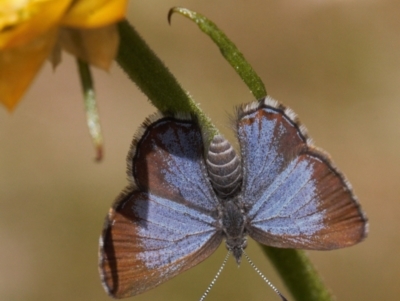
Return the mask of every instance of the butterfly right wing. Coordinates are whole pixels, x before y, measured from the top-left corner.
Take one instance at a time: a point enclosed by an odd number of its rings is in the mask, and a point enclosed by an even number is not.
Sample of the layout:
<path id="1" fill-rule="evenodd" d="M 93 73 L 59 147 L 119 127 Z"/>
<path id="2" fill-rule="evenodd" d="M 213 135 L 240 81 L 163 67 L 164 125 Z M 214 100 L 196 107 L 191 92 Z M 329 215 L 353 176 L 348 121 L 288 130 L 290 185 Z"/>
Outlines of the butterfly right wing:
<path id="1" fill-rule="evenodd" d="M 266 245 L 284 248 L 292 248 L 324 250 L 345 247 L 359 242 L 365 238 L 367 231 L 367 220 L 352 192 L 350 185 L 333 165 L 327 155 L 312 146 L 304 128 L 298 124 L 295 114 L 268 97 L 258 102 L 242 108 L 238 113 L 237 131 L 242 154 L 243 176 L 242 198 L 247 210 L 248 220 L 247 230 L 249 235 L 256 240 Z"/>
<path id="2" fill-rule="evenodd" d="M 128 189 L 119 197 L 107 216 L 104 229 L 100 241 L 100 272 L 106 291 L 114 297 L 120 298 L 139 294 L 160 284 L 199 263 L 213 253 L 221 243 L 222 235 L 217 222 L 218 213 L 217 209 L 218 201 L 207 177 L 204 160 L 202 135 L 199 126 L 193 120 L 183 120 L 172 117 L 166 117 L 156 120 L 148 120 L 140 131 L 128 157 L 128 175 L 132 183 Z"/>

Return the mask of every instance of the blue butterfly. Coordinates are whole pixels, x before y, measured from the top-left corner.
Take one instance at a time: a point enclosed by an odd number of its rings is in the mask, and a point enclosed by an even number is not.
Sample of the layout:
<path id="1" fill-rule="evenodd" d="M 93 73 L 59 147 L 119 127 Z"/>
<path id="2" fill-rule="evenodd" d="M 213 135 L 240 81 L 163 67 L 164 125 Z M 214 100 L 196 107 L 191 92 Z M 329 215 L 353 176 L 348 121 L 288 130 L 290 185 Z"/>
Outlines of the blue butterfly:
<path id="1" fill-rule="evenodd" d="M 147 119 L 135 138 L 128 156 L 128 169 L 129 185 L 116 200 L 107 217 L 100 241 L 100 273 L 104 287 L 111 296 L 119 298 L 140 294 L 164 282 L 203 261 L 213 253 L 224 239 L 227 248 L 239 264 L 249 236 L 260 243 L 273 247 L 318 250 L 328 250 L 350 246 L 364 240 L 367 232 L 367 219 L 352 191 L 351 186 L 325 153 L 313 146 L 304 126 L 300 125 L 294 112 L 267 96 L 260 101 L 241 106 L 237 110 L 235 126 L 240 149 L 240 158 L 229 142 L 220 135 L 214 136 L 208 149 L 204 142 L 208 138 L 194 118 L 187 116 L 159 116 Z"/>

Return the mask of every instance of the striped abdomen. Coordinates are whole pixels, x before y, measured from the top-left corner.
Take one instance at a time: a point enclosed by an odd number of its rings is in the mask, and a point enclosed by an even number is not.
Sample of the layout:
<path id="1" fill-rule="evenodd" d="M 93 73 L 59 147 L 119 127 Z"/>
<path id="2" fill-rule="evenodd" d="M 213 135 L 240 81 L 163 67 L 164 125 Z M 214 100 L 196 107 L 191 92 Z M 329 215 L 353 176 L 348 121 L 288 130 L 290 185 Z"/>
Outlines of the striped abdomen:
<path id="1" fill-rule="evenodd" d="M 231 145 L 226 139 L 219 135 L 216 135 L 211 142 L 208 151 L 206 163 L 210 180 L 213 187 L 218 196 L 222 198 L 228 198 L 233 197 L 236 193 L 240 191 L 242 180 L 240 161 L 235 151 Z"/>

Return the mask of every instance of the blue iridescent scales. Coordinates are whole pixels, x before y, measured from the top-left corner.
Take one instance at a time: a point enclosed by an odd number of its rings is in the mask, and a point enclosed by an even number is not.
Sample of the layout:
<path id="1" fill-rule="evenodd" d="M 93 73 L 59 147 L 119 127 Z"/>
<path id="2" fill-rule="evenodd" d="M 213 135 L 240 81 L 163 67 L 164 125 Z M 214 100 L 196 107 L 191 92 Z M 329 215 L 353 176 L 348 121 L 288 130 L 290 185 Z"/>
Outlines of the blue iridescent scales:
<path id="1" fill-rule="evenodd" d="M 350 246 L 363 240 L 367 233 L 367 220 L 348 182 L 329 159 L 328 155 L 313 146 L 304 127 L 300 125 L 295 114 L 269 97 L 262 100 L 238 107 L 235 126 L 240 148 L 240 158 L 226 140 L 217 134 L 208 149 L 204 144 L 204 133 L 194 118 L 187 116 L 156 116 L 147 120 L 137 134 L 128 157 L 128 171 L 129 185 L 116 200 L 107 217 L 100 241 L 100 273 L 105 290 L 113 297 L 123 298 L 144 292 L 196 265 L 211 255 L 223 240 L 239 264 L 248 236 L 263 244 L 276 247 L 321 250 L 328 250 Z"/>

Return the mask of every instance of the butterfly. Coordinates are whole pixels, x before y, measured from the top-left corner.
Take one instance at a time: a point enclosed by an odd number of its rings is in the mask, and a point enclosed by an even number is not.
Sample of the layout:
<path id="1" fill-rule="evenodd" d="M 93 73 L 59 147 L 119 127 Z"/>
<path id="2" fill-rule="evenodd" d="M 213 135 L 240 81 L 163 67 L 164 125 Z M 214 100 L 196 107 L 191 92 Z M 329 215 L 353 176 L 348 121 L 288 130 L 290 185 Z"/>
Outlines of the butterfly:
<path id="1" fill-rule="evenodd" d="M 262 244 L 274 247 L 316 250 L 328 250 L 350 246 L 363 240 L 367 233 L 367 220 L 347 180 L 333 164 L 327 154 L 313 146 L 304 126 L 300 125 L 294 112 L 267 96 L 266 98 L 238 107 L 234 125 L 240 149 L 240 158 L 230 143 L 220 135 L 215 136 L 208 147 L 204 143 L 209 138 L 194 117 L 182 115 L 160 115 L 147 119 L 136 135 L 127 159 L 129 185 L 118 197 L 108 213 L 100 240 L 99 255 L 99 268 L 103 286 L 109 295 L 119 298 L 140 294 L 193 267 L 211 255 L 224 239 L 227 248 L 239 264 L 247 243 L 248 236 Z"/>

